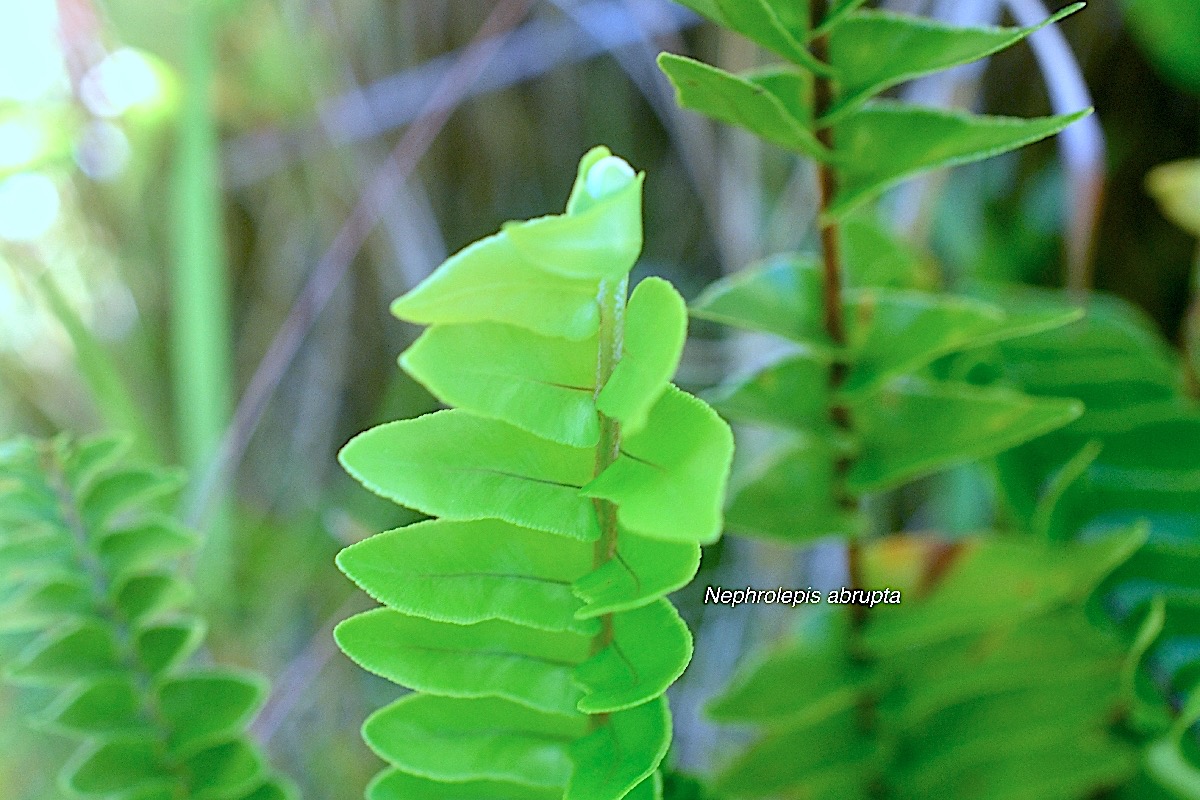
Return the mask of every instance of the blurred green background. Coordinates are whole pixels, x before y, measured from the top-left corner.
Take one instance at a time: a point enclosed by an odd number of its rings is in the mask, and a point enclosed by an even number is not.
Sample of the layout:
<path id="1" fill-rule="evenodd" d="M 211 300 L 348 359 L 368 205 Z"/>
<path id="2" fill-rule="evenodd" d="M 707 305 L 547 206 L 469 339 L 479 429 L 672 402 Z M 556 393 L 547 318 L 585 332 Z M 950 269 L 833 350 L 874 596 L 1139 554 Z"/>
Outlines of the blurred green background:
<path id="1" fill-rule="evenodd" d="M 417 332 L 387 316 L 387 304 L 458 248 L 511 220 L 560 209 L 582 152 L 602 142 L 646 172 L 646 245 L 639 273 L 665 275 L 690 299 L 712 280 L 772 252 L 806 246 L 814 236 L 812 167 L 741 134 L 680 111 L 652 59 L 662 48 L 737 69 L 766 60 L 752 45 L 663 0 L 209 0 L 1 0 L 0 5 L 0 429 L 6 435 L 132 429 L 144 454 L 191 471 L 181 511 L 210 537 L 197 568 L 217 658 L 263 669 L 277 686 L 255 731 L 311 798 L 356 798 L 378 763 L 355 734 L 363 717 L 398 691 L 335 654 L 329 628 L 368 602 L 334 569 L 333 554 L 345 544 L 408 521 L 349 482 L 333 457 L 345 439 L 376 422 L 431 410 L 433 399 L 395 368 L 395 357 Z M 1184 166 L 1147 178 L 1158 165 L 1200 157 L 1200 3 L 1195 0 L 1098 0 L 1060 27 L 1068 48 L 1050 37 L 906 88 L 925 102 L 1030 116 L 1095 102 L 1098 124 L 997 159 L 899 188 L 880 206 L 923 263 L 930 284 L 953 288 L 981 281 L 1097 287 L 1132 300 L 1187 351 L 1199 229 L 1200 179 Z M 698 713 L 748 649 L 790 624 L 778 611 L 703 614 L 698 590 L 678 598 L 698 637 L 697 659 L 675 692 L 677 764 L 704 771 L 728 741 Z M 59 741 L 23 728 L 14 712 L 29 699 L 0 688 L 0 796 L 14 800 L 51 799 Z M 915 488 L 900 506 L 899 526 L 965 531 L 991 522 L 985 487 L 969 468 Z M 835 552 L 807 556 L 731 540 L 706 554 L 704 569 L 728 582 L 816 581 L 839 568 Z M 696 323 L 678 382 L 700 390 L 763 356 L 758 341 L 729 342 L 717 327 Z M 1014 21 L 1032 4 L 991 0 L 891 0 L 873 5 L 976 24 Z"/>

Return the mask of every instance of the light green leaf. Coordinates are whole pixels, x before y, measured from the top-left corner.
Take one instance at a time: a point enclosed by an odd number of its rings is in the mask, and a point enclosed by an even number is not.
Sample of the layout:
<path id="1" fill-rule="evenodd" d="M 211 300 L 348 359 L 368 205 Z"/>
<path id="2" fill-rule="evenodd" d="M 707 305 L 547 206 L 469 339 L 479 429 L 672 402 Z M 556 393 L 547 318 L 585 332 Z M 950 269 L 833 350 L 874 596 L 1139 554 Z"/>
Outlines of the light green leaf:
<path id="1" fill-rule="evenodd" d="M 338 566 L 368 594 L 383 603 L 408 614 L 461 625 L 499 619 L 540 629 L 594 633 L 594 626 L 574 620 L 582 605 L 572 594 L 572 583 L 590 571 L 593 563 L 593 545 L 520 527 L 497 520 L 462 522 L 431 520 L 377 535 L 344 549 L 337 557 Z"/>
<path id="2" fill-rule="evenodd" d="M 1074 400 L 1032 397 L 1002 389 L 982 389 L 962 384 L 933 384 L 912 379 L 897 381 L 878 394 L 852 404 L 851 414 L 863 447 L 847 478 L 848 489 L 857 493 L 887 489 L 957 463 L 988 457 L 1068 424 L 1082 413 L 1082 406 Z"/>
<path id="3" fill-rule="evenodd" d="M 826 75 L 831 74 L 830 68 L 817 60 L 802 43 L 808 26 L 807 9 L 789 0 L 714 0 L 722 15 L 721 24 L 746 36 L 767 49 L 816 73 Z"/>
<path id="4" fill-rule="evenodd" d="M 906 105 L 889 101 L 879 101 L 845 116 L 836 129 L 836 158 L 841 179 L 834 201 L 827 210 L 827 216 L 835 220 L 900 181 L 926 171 L 959 165 L 1001 154 L 1055 134 L 1071 123 L 1090 113 L 1090 109 L 1067 115 L 1031 119 L 975 115 Z"/>
<path id="5" fill-rule="evenodd" d="M 1196 236 L 1200 236 L 1200 158 L 1165 163 L 1154 168 L 1146 177 L 1146 187 L 1158 203 L 1163 214 L 1177 225 Z M 1200 89 L 1200 79 L 1196 85 Z"/>
<path id="6" fill-rule="evenodd" d="M 99 741 L 79 751 L 65 770 L 65 783 L 74 791 L 86 795 L 108 795 L 137 788 L 156 789 L 155 785 L 170 784 L 165 764 L 160 762 L 158 744 L 152 736 L 127 736 Z"/>
<path id="7" fill-rule="evenodd" d="M 464 698 L 498 697 L 551 713 L 568 714 L 574 711 L 582 694 L 572 679 L 572 668 L 588 657 L 592 638 L 566 632 L 543 631 L 499 621 L 482 622 L 471 625 L 454 625 L 406 615 L 389 609 L 374 609 L 341 622 L 334 631 L 339 647 L 364 669 L 411 688 L 440 695 Z"/>
<path id="8" fill-rule="evenodd" d="M 605 723 L 574 743 L 571 748 L 571 760 L 575 765 L 563 800 L 608 800 L 624 796 L 640 783 L 651 776 L 666 755 L 671 734 L 670 715 L 665 698 L 661 697 L 639 706 L 611 714 Z"/>
<path id="9" fill-rule="evenodd" d="M 625 796 L 624 800 L 663 800 L 663 780 L 661 771 L 655 771 L 652 775 L 646 778 Z"/>
<path id="10" fill-rule="evenodd" d="M 388 770 L 378 774 L 365 791 L 367 800 L 561 800 L 562 790 L 556 787 L 534 787 L 518 784 L 493 781 L 470 781 L 449 783 L 427 779 L 397 770 Z"/>
<path id="11" fill-rule="evenodd" d="M 571 590 L 586 603 L 574 613 L 577 619 L 591 619 L 604 614 L 636 608 L 686 585 L 697 572 L 700 561 L 700 547 L 696 543 L 663 541 L 636 535 L 622 530 L 618 536 L 616 556 L 574 582 Z"/>
<path id="12" fill-rule="evenodd" d="M 348 472 L 373 492 L 428 514 L 460 521 L 495 518 L 534 529 L 590 541 L 600 537 L 593 504 L 580 494 L 580 489 L 592 476 L 594 452 L 552 443 L 501 422 L 480 418 L 459 410 L 448 410 L 376 427 L 356 436 L 340 452 L 339 459 Z"/>
<path id="13" fill-rule="evenodd" d="M 545 714 L 515 703 L 494 699 L 461 699 L 411 694 L 372 714 L 363 725 L 364 740 L 379 756 L 401 770 L 427 779 L 458 782 L 483 780 L 515 783 L 533 787 L 562 788 L 571 776 L 572 765 L 568 750 L 570 743 L 588 730 L 587 716 L 580 714 L 568 716 Z"/>
<path id="14" fill-rule="evenodd" d="M 521 328 L 493 323 L 435 326 L 424 333 L 400 358 L 401 366 L 443 402 L 485 417 L 501 420 L 552 441 L 579 447 L 593 447 L 599 439 L 599 425 L 593 398 L 596 378 L 597 344 L 595 338 L 576 342 L 560 338 L 541 336 Z"/>
<path id="15" fill-rule="evenodd" d="M 171 677 L 158 686 L 156 693 L 158 711 L 170 729 L 170 747 L 174 754 L 185 754 L 209 745 L 240 731 L 251 720 L 266 696 L 267 686 L 261 678 L 249 674 L 211 669 Z"/>
<path id="16" fill-rule="evenodd" d="M 594 335 L 598 328 L 599 314 L 595 300 L 599 281 L 569 278 L 545 272 L 523 258 L 504 232 L 470 245 L 446 261 L 416 287 L 393 303 L 390 311 L 399 318 L 416 324 L 433 325 L 461 324 L 489 321 L 522 327 L 543 335 L 582 340 Z"/>
<path id="17" fill-rule="evenodd" d="M 825 118 L 830 121 L 884 90 L 907 80 L 977 60 L 1009 47 L 1032 33 L 1065 17 L 1083 7 L 1083 3 L 1077 3 L 1063 9 L 1039 25 L 1025 28 L 974 27 L 966 28 L 948 25 L 932 19 L 877 11 L 863 11 L 848 16 L 837 25 L 830 38 L 830 60 L 839 74 L 840 98 Z"/>
<path id="18" fill-rule="evenodd" d="M 567 278 L 589 280 L 617 280 L 628 274 L 639 256 L 642 246 L 642 197 L 643 173 L 618 190 L 580 212 L 549 216 L 505 225 L 503 230 L 521 256 L 530 263 L 547 272 Z"/>
<path id="19" fill-rule="evenodd" d="M 623 352 L 611 376 L 597 397 L 596 407 L 607 416 L 620 421 L 623 436 L 634 435 L 645 426 L 651 408 L 668 388 L 682 354 L 687 331 L 687 310 L 684 300 L 667 281 L 652 277 L 640 282 L 631 295 L 626 309 Z"/>
<path id="20" fill-rule="evenodd" d="M 676 89 L 678 103 L 681 107 L 701 113 L 718 121 L 742 127 L 787 150 L 805 154 L 817 159 L 829 159 L 829 153 L 817 140 L 811 129 L 811 121 L 797 116 L 804 108 L 798 98 L 795 106 L 785 102 L 770 89 L 779 87 L 778 81 L 772 84 L 764 83 L 762 74 L 749 77 L 737 76 L 696 60 L 663 52 L 658 58 L 658 64 Z M 795 84 L 798 89 L 805 79 L 794 75 Z"/>
<path id="21" fill-rule="evenodd" d="M 829 349 L 832 344 L 824 331 L 821 304 L 821 277 L 817 267 L 810 259 L 789 256 L 771 259 L 722 279 L 709 286 L 691 305 L 690 312 L 694 316 L 741 328 L 773 334 L 810 347 Z"/>
<path id="22" fill-rule="evenodd" d="M 583 495 L 609 500 L 617 504 L 619 522 L 630 531 L 653 538 L 679 541 L 712 542 L 719 536 L 722 528 L 721 506 L 733 450 L 732 434 L 727 424 L 705 403 L 671 386 L 652 409 L 645 429 L 623 441 L 620 457 L 584 488 Z"/>
<path id="23" fill-rule="evenodd" d="M 683 673 L 692 656 L 692 637 L 685 624 L 669 601 L 661 599 L 633 610 L 616 613 L 612 619 L 612 641 L 602 650 L 577 667 L 573 676 L 586 693 L 578 705 L 579 710 L 592 714 L 613 712 L 639 705 L 660 695 Z"/>

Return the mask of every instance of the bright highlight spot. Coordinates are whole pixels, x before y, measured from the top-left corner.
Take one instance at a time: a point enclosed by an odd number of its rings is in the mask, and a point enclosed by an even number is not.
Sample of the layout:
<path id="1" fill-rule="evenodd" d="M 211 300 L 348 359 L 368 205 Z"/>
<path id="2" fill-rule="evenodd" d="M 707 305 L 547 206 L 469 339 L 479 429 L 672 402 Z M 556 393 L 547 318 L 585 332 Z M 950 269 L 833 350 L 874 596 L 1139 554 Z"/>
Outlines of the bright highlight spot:
<path id="1" fill-rule="evenodd" d="M 49 177 L 40 173 L 21 173 L 0 181 L 0 237 L 9 241 L 26 242 L 35 240 L 47 232 L 56 220 L 61 204 L 57 187 Z"/>
<path id="2" fill-rule="evenodd" d="M 110 54 L 85 75 L 80 86 L 80 95 L 84 103 L 92 113 L 102 117 L 118 117 L 133 107 L 151 103 L 161 96 L 163 87 L 151 63 L 138 51 L 128 48 L 122 48 Z"/>

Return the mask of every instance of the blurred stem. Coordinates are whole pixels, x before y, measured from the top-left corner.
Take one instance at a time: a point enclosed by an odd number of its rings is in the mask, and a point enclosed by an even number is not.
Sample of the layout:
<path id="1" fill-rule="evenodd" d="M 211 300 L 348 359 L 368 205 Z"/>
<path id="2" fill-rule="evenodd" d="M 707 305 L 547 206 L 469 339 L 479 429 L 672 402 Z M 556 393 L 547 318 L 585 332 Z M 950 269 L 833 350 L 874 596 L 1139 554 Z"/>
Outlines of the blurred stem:
<path id="1" fill-rule="evenodd" d="M 819 200 L 819 218 L 823 272 L 823 317 L 825 330 L 838 351 L 846 344 L 843 316 L 842 291 L 842 268 L 838 224 L 825 215 L 837 191 L 837 172 L 829 163 L 821 162 L 818 166 Z M 835 145 L 832 127 L 818 122 L 834 104 L 836 88 L 832 80 L 825 75 L 814 75 L 814 119 L 818 120 L 816 135 L 822 146 L 832 151 Z M 863 588 L 861 542 L 855 536 L 847 543 L 847 561 L 848 581 L 852 590 Z M 844 490 L 844 480 L 850 466 L 849 458 L 839 456 L 836 464 L 838 501 L 845 509 L 857 507 L 857 500 Z M 838 354 L 830 364 L 829 385 L 831 397 L 835 397 L 845 380 L 847 366 Z M 834 401 L 830 409 L 831 421 L 839 432 L 848 433 L 852 426 L 849 409 Z M 812 39 L 811 52 L 819 62 L 829 63 L 828 36 L 822 35 Z M 824 22 L 828 8 L 827 0 L 811 0 L 812 28 L 816 29 Z M 852 623 L 859 629 L 865 621 L 867 606 L 851 605 Z"/>
<path id="2" fill-rule="evenodd" d="M 68 334 L 74 348 L 76 364 L 93 396 L 94 401 L 106 427 L 113 431 L 129 433 L 133 438 L 134 451 L 139 455 L 160 462 L 163 456 L 114 361 L 80 318 L 48 271 L 43 271 L 37 281 L 37 285 L 50 309 Z"/>
<path id="3" fill-rule="evenodd" d="M 172 305 L 172 363 L 176 422 L 183 462 L 193 476 L 200 475 L 214 456 L 228 419 L 232 389 L 226 257 L 223 232 L 218 132 L 212 106 L 212 90 L 215 72 L 214 11 L 210 0 L 191 0 L 186 21 L 186 47 L 182 85 L 182 101 L 174 169 Z M 213 598 L 224 598 L 230 583 L 231 520 L 228 498 L 221 498 L 205 529 L 206 537 L 197 563 L 198 585 Z"/>

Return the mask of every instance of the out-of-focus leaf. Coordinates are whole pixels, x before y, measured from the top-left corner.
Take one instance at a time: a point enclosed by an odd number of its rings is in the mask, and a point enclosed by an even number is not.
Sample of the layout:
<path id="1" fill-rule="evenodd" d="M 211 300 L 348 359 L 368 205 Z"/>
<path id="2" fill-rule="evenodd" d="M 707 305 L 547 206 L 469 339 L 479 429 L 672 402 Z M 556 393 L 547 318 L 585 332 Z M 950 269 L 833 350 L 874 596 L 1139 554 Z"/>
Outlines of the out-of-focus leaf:
<path id="1" fill-rule="evenodd" d="M 837 194 L 826 212 L 828 217 L 836 219 L 898 182 L 926 171 L 959 165 L 994 156 L 1053 135 L 1091 111 L 1086 110 L 1066 115 L 1032 119 L 975 115 L 911 106 L 889 101 L 879 101 L 845 116 L 836 130 L 837 139 L 835 153 L 841 179 Z"/>
<path id="2" fill-rule="evenodd" d="M 1173 222 L 1196 236 L 1200 236 L 1200 159 L 1173 162 L 1156 167 L 1148 175 L 1146 181 L 1147 188 L 1157 201 L 1164 214 Z M 1200 14 L 1200 3 L 1196 3 L 1196 10 Z M 1200 70 L 1200 57 L 1196 59 Z"/>
<path id="3" fill-rule="evenodd" d="M 830 59 L 839 76 L 841 91 L 837 102 L 825 119 L 831 121 L 885 89 L 916 77 L 978 60 L 1008 47 L 1039 29 L 1055 22 L 1082 8 L 1083 3 L 1075 3 L 1061 10 L 1041 24 L 1025 28 L 966 28 L 949 25 L 927 18 L 875 11 L 864 11 L 850 15 L 837 25 L 830 36 Z"/>
<path id="4" fill-rule="evenodd" d="M 848 487 L 857 492 L 881 490 L 957 463 L 987 457 L 1065 425 L 1082 414 L 1082 407 L 1074 400 L 1031 397 L 1005 390 L 976 388 L 967 385 L 933 384 L 915 380 L 901 380 L 864 402 L 852 404 L 852 411 L 863 447 L 848 475 Z"/>

